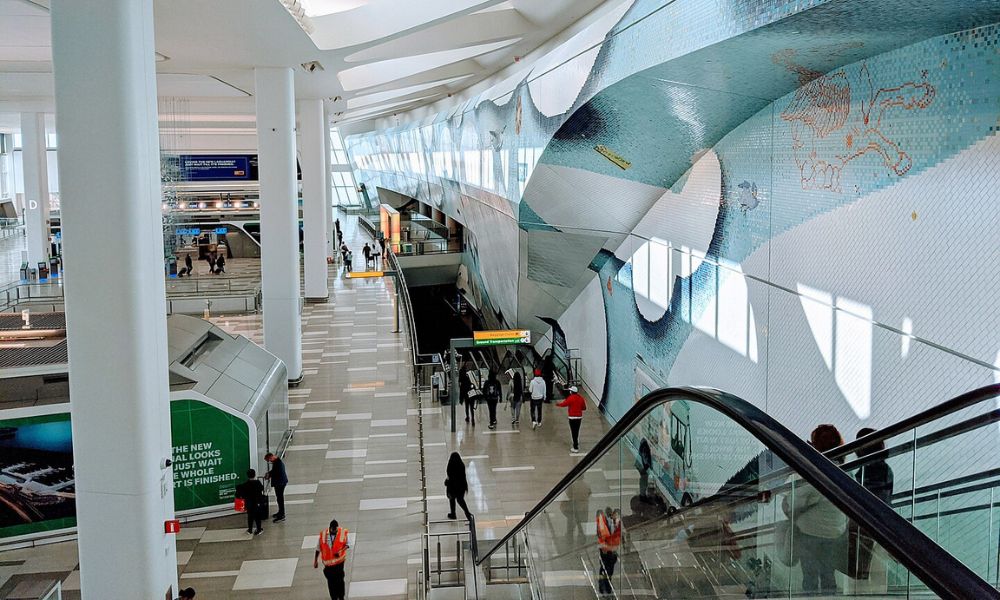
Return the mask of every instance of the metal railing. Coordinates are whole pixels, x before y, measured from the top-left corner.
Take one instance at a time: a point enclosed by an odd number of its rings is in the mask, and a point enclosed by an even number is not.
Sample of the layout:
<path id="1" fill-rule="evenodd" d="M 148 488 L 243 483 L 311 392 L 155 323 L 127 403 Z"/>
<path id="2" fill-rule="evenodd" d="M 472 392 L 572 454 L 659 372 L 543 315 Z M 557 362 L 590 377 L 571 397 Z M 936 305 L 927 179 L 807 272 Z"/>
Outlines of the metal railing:
<path id="1" fill-rule="evenodd" d="M 422 536 L 422 552 L 425 589 L 437 587 L 458 587 L 466 585 L 463 543 L 470 541 L 470 529 L 433 532 L 429 529 L 435 525 L 447 524 L 451 525 L 455 521 L 429 521 L 428 530 Z M 443 548 L 449 549 L 454 548 L 454 557 L 442 553 Z M 454 566 L 444 566 L 452 560 L 455 562 Z"/>
<path id="2" fill-rule="evenodd" d="M 534 519 L 542 514 L 551 503 L 596 464 L 616 444 L 656 408 L 668 402 L 683 400 L 705 406 L 736 422 L 827 500 L 861 528 L 880 546 L 934 592 L 945 598 L 969 597 L 984 598 L 1000 598 L 1000 593 L 955 557 L 932 541 L 928 536 L 863 487 L 837 464 L 828 459 L 760 409 L 737 397 L 717 390 L 705 388 L 680 387 L 656 390 L 639 399 L 612 427 L 581 461 L 527 513 L 524 519 L 476 561 L 479 565 L 487 561 L 509 541 L 525 533 Z M 963 403 L 993 392 L 992 386 L 964 395 Z M 866 440 L 862 438 L 857 445 L 863 447 Z"/>
<path id="3" fill-rule="evenodd" d="M 48 302 L 57 303 L 63 301 L 63 288 L 60 281 L 53 283 L 15 283 L 0 289 L 0 312 L 5 312 L 25 302 Z"/>
<path id="4" fill-rule="evenodd" d="M 0 238 L 9 237 L 23 231 L 23 225 L 19 218 L 0 218 Z"/>

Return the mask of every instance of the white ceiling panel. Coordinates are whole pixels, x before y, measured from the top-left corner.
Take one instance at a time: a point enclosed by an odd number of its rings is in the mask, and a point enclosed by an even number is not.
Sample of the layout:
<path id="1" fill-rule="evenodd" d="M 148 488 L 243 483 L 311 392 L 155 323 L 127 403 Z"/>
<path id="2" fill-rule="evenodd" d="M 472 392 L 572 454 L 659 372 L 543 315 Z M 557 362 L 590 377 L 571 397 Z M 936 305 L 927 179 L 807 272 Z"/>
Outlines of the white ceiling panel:
<path id="1" fill-rule="evenodd" d="M 390 90 L 356 97 L 348 100 L 347 105 L 351 110 L 373 105 L 396 98 L 399 98 L 436 87 L 441 86 L 447 86 L 472 76 L 472 74 L 469 74 L 460 76 L 448 78 L 427 83 Z"/>
<path id="2" fill-rule="evenodd" d="M 342 71 L 337 75 L 346 90 L 358 90 L 403 78 L 436 68 L 483 55 L 516 43 L 520 38 L 514 39 L 419 55 L 393 59 L 367 64 Z"/>

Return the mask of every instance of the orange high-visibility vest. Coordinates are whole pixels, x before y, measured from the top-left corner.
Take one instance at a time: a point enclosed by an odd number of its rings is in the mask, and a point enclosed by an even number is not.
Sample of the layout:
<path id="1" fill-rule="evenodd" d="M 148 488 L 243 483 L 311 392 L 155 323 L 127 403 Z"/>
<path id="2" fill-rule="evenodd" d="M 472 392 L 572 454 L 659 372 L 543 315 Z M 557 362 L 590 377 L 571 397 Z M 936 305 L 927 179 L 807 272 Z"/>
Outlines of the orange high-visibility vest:
<path id="1" fill-rule="evenodd" d="M 338 527 L 335 534 L 331 534 L 328 528 L 320 532 L 320 555 L 324 566 L 332 566 L 343 563 L 346 559 L 348 542 L 348 530 L 343 527 Z"/>
<path id="2" fill-rule="evenodd" d="M 597 527 L 598 543 L 600 550 L 610 552 L 617 551 L 621 544 L 622 536 L 621 522 L 616 520 L 613 532 L 610 528 L 607 518 L 603 512 L 597 515 Z"/>

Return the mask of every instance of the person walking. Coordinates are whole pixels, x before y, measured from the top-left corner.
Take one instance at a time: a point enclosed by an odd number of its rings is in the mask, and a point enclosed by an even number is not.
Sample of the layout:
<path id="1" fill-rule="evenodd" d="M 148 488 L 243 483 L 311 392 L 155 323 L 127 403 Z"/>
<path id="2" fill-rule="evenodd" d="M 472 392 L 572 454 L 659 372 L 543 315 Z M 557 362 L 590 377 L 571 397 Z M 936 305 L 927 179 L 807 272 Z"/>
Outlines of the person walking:
<path id="1" fill-rule="evenodd" d="M 459 389 L 460 395 L 460 401 L 464 403 L 465 411 L 465 421 L 475 427 L 475 422 L 476 396 L 478 395 L 473 388 L 473 382 L 471 369 L 466 365 L 460 373 Z"/>
<path id="2" fill-rule="evenodd" d="M 542 405 L 546 397 L 546 383 L 542 377 L 542 373 L 540 369 L 534 369 L 534 377 L 529 384 L 529 392 L 531 397 L 530 404 L 532 423 L 532 428 L 535 429 L 541 425 L 542 419 Z"/>
<path id="3" fill-rule="evenodd" d="M 185 274 L 190 278 L 193 274 L 193 261 L 190 254 L 185 254 Z"/>
<path id="4" fill-rule="evenodd" d="M 344 256 L 346 271 L 348 272 L 352 272 L 352 263 L 353 255 L 352 251 L 348 248 Z"/>
<path id="5" fill-rule="evenodd" d="M 615 566 L 618 560 L 618 551 L 622 542 L 622 523 L 620 513 L 608 507 L 604 510 L 598 510 L 596 516 L 596 526 L 599 550 L 600 565 L 599 580 L 599 593 L 603 595 L 609 595 L 613 594 L 612 580 L 614 573 Z"/>
<path id="6" fill-rule="evenodd" d="M 220 253 L 216 261 L 216 274 L 220 274 L 225 273 L 225 267 L 226 261 L 224 255 Z"/>
<path id="7" fill-rule="evenodd" d="M 256 471 L 253 469 L 249 469 L 246 474 L 248 479 L 236 488 L 236 497 L 244 500 L 244 504 L 247 516 L 247 534 L 260 535 L 262 532 L 261 522 L 263 517 L 266 517 L 266 504 L 263 503 L 265 498 L 263 484 L 256 477 Z M 261 505 L 265 506 L 262 514 Z"/>
<path id="8" fill-rule="evenodd" d="M 269 480 L 274 491 L 277 504 L 277 511 L 273 516 L 273 522 L 277 523 L 285 520 L 284 491 L 288 483 L 288 479 L 285 465 L 281 458 L 272 453 L 267 453 L 264 458 L 270 465 L 270 469 L 265 475 L 265 479 Z"/>
<path id="9" fill-rule="evenodd" d="M 446 478 L 445 482 L 446 494 L 449 500 L 451 512 L 446 517 L 450 519 L 457 519 L 455 510 L 456 504 L 461 507 L 465 514 L 467 520 L 472 521 L 472 515 L 465 500 L 465 495 L 468 490 L 468 484 L 466 476 L 466 467 L 464 462 L 458 452 L 452 452 L 450 456 L 446 469 Z"/>
<path id="10" fill-rule="evenodd" d="M 382 257 L 384 251 L 380 240 L 375 240 L 372 244 L 372 256 L 374 265 L 376 269 L 378 269 L 380 261 L 382 261 Z"/>
<path id="11" fill-rule="evenodd" d="M 365 259 L 365 269 L 368 270 L 371 263 L 373 262 L 371 246 L 366 242 L 363 247 L 363 255 Z"/>
<path id="12" fill-rule="evenodd" d="M 521 407 L 524 396 L 524 391 L 523 378 L 520 370 L 510 369 L 506 372 L 511 379 L 511 394 L 510 398 L 512 419 L 511 423 L 513 427 L 518 427 Z"/>
<path id="13" fill-rule="evenodd" d="M 483 395 L 488 407 L 489 417 L 489 423 L 488 428 L 495 431 L 497 422 L 497 406 L 501 398 L 502 393 L 502 389 L 495 373 L 491 369 L 483 386 Z"/>
<path id="14" fill-rule="evenodd" d="M 192 600 L 196 597 L 196 592 L 193 588 L 189 587 L 179 591 L 178 597 L 174 600 Z"/>
<path id="15" fill-rule="evenodd" d="M 338 522 L 334 519 L 329 523 L 329 527 L 320 532 L 314 558 L 314 569 L 318 567 L 321 559 L 323 564 L 323 572 L 328 584 L 328 589 L 331 600 L 345 600 L 345 579 L 344 566 L 347 556 L 347 551 L 350 547 L 349 542 L 349 533 L 347 529 L 339 526 Z"/>
<path id="16" fill-rule="evenodd" d="M 557 404 L 558 407 L 564 407 L 568 409 L 568 420 L 572 441 L 571 452 L 579 452 L 579 433 L 583 417 L 583 413 L 587 408 L 585 399 L 579 394 L 577 386 L 571 386 L 567 389 L 570 393 L 565 399 Z"/>

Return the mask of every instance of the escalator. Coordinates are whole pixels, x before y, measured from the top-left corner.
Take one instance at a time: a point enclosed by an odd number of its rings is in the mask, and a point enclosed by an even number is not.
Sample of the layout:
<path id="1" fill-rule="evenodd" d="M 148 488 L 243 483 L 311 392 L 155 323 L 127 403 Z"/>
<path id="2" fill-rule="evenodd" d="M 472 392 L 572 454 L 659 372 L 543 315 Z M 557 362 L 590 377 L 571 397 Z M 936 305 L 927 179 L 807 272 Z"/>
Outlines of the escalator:
<path id="1" fill-rule="evenodd" d="M 759 409 L 732 395 L 711 389 L 675 388 L 657 390 L 640 399 L 584 458 L 512 530 L 493 544 L 480 539 L 473 557 L 478 597 L 491 598 L 489 584 L 506 584 L 522 598 L 545 600 L 575 599 L 890 597 L 996 598 L 1000 564 L 1000 456 L 997 452 L 1000 384 L 977 389 L 823 455 Z M 613 528 L 620 521 L 624 533 L 620 541 L 604 536 L 605 552 L 598 547 L 598 518 Z"/>

